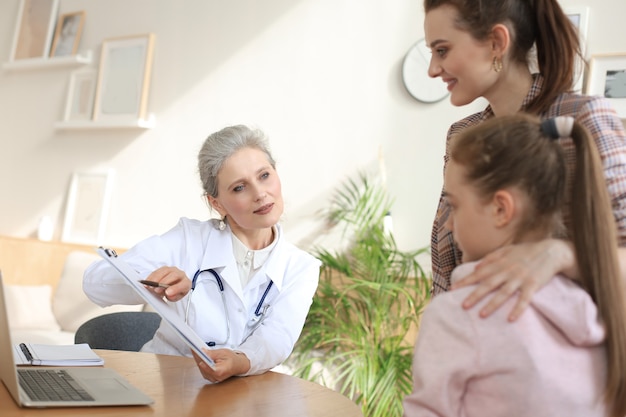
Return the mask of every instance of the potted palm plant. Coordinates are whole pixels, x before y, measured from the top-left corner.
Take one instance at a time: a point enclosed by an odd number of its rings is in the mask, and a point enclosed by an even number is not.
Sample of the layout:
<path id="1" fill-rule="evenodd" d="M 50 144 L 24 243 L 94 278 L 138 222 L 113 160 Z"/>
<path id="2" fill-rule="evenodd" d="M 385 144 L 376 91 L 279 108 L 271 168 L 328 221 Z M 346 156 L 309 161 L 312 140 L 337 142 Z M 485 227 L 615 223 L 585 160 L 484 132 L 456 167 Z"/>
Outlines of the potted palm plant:
<path id="1" fill-rule="evenodd" d="M 411 367 L 413 346 L 421 313 L 429 298 L 429 279 L 416 258 L 428 248 L 407 252 L 399 250 L 386 224 L 391 202 L 383 186 L 361 173 L 356 181 L 349 179 L 339 187 L 323 217 L 331 230 L 339 228 L 345 244 L 344 249 L 331 251 L 318 247 L 311 251 L 323 262 L 319 286 L 300 338 L 291 359 L 296 375 L 330 386 L 352 399 L 361 406 L 365 417 L 393 417 L 402 415 L 402 400 L 412 389 Z"/>

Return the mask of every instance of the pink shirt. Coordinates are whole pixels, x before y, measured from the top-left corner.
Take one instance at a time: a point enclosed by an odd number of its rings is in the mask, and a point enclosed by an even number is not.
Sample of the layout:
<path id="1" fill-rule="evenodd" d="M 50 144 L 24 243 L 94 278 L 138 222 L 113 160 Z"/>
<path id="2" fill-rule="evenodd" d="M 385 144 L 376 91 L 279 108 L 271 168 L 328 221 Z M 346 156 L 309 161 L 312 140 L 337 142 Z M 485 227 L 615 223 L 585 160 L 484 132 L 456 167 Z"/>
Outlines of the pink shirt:
<path id="1" fill-rule="evenodd" d="M 488 318 L 479 318 L 478 313 L 485 300 L 470 310 L 464 310 L 461 306 L 462 301 L 475 287 L 467 287 L 435 296 L 424 314 L 414 352 L 413 364 L 414 390 L 404 401 L 404 417 L 431 416 L 505 416 L 528 417 L 554 416 L 583 417 L 605 416 L 605 407 L 602 399 L 606 375 L 606 354 L 604 344 L 604 329 L 599 320 L 596 307 L 587 293 L 569 279 L 557 275 L 543 288 L 534 295 L 530 306 L 515 323 L 506 321 L 515 301 L 511 299 Z M 452 275 L 453 282 L 470 273 L 476 267 L 474 262 L 457 267 Z"/>

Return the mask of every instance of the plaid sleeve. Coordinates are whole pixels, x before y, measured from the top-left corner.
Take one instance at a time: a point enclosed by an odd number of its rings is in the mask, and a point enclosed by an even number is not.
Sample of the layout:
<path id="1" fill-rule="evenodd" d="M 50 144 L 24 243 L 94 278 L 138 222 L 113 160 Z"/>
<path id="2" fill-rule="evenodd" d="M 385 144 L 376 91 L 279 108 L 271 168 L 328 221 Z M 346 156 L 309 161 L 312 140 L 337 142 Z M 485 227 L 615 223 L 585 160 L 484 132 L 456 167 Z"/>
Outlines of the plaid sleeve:
<path id="1" fill-rule="evenodd" d="M 437 213 L 433 226 L 431 240 L 432 245 L 431 250 L 432 270 L 433 274 L 432 293 L 433 296 L 446 291 L 450 288 L 451 283 L 450 279 L 452 271 L 461 260 L 461 253 L 455 245 L 452 233 L 445 227 L 445 223 L 448 217 L 449 212 L 449 208 L 442 195 L 439 202 Z"/>
<path id="2" fill-rule="evenodd" d="M 457 265 L 461 263 L 462 253 L 455 244 L 452 233 L 445 226 L 449 213 L 449 207 L 446 202 L 442 191 L 432 229 L 431 238 L 432 288 L 432 296 L 449 290 L 451 284 L 450 279 L 452 271 Z M 446 152 L 444 156 L 444 175 L 445 173 L 445 168 L 449 159 L 448 152 L 448 147 L 450 138 L 471 126 L 479 123 L 492 115 L 489 107 L 485 111 L 474 114 L 458 122 L 454 123 L 448 131 L 446 143 Z"/>

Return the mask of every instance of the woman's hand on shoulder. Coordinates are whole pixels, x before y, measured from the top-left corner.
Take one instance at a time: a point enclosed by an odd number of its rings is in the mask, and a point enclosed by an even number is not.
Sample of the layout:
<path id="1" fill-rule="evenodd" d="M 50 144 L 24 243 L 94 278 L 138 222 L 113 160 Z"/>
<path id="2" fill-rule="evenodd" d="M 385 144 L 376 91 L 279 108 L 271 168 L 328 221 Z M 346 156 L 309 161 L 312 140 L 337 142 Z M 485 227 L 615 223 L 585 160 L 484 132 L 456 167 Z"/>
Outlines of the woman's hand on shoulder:
<path id="1" fill-rule="evenodd" d="M 149 288 L 157 294 L 163 295 L 170 301 L 178 301 L 184 297 L 191 289 L 191 281 L 182 270 L 175 267 L 165 266 L 167 267 L 161 267 L 151 273 L 146 279 L 155 282 L 168 285 L 168 288 L 159 287 Z"/>
<path id="2" fill-rule="evenodd" d="M 480 311 L 481 317 L 487 317 L 515 294 L 519 294 L 518 300 L 509 315 L 509 321 L 515 321 L 529 304 L 533 294 L 546 284 L 555 274 L 562 273 L 575 279 L 576 262 L 573 249 L 570 243 L 556 239 L 548 239 L 537 242 L 523 243 L 505 246 L 491 253 L 480 261 L 473 273 L 454 284 L 451 289 L 463 287 L 468 285 L 477 284 L 476 288 L 463 302 L 463 308 L 470 308 L 489 294 L 491 298 Z"/>

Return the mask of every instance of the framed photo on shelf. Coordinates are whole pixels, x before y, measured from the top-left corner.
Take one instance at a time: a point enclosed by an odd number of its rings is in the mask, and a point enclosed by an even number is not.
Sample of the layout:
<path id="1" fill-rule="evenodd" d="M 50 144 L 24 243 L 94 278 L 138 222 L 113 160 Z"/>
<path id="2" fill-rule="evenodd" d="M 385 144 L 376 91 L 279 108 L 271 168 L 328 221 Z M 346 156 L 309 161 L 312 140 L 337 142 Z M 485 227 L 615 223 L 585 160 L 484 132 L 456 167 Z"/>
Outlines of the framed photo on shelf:
<path id="1" fill-rule="evenodd" d="M 130 122 L 146 118 L 154 44 L 154 34 L 148 34 L 103 40 L 102 46 L 96 92 L 93 119 L 98 121 L 121 122 Z"/>
<path id="2" fill-rule="evenodd" d="M 78 11 L 61 15 L 57 22 L 55 34 L 50 53 L 50 57 L 61 56 L 75 55 L 77 52 L 84 23 L 85 17 L 85 11 Z"/>
<path id="3" fill-rule="evenodd" d="M 580 45 L 583 56 L 586 56 L 586 42 L 589 19 L 589 8 L 585 6 L 564 6 L 564 11 L 570 20 L 578 30 Z M 583 77 L 585 66 L 585 62 L 579 60 L 577 63 L 574 82 L 574 92 L 581 93 L 583 89 Z"/>
<path id="4" fill-rule="evenodd" d="M 607 98 L 611 103 L 617 112 L 620 118 L 626 119 L 626 53 L 612 54 L 592 55 L 590 62 L 589 71 L 587 79 L 586 94 L 591 95 L 599 95 Z"/>
<path id="5" fill-rule="evenodd" d="M 93 109 L 97 74 L 94 69 L 88 68 L 74 71 L 70 74 L 66 104 L 63 119 L 65 121 L 82 121 L 91 120 L 93 113 Z"/>
<path id="6" fill-rule="evenodd" d="M 62 240 L 67 242 L 98 245 L 102 243 L 108 214 L 113 181 L 113 170 L 98 172 L 79 172 L 72 175 L 65 214 L 62 236 Z"/>
<path id="7" fill-rule="evenodd" d="M 54 32 L 54 29 L 58 11 L 58 0 L 20 0 L 20 2 L 11 52 L 10 61 L 33 58 L 43 58 L 48 57 Z"/>

